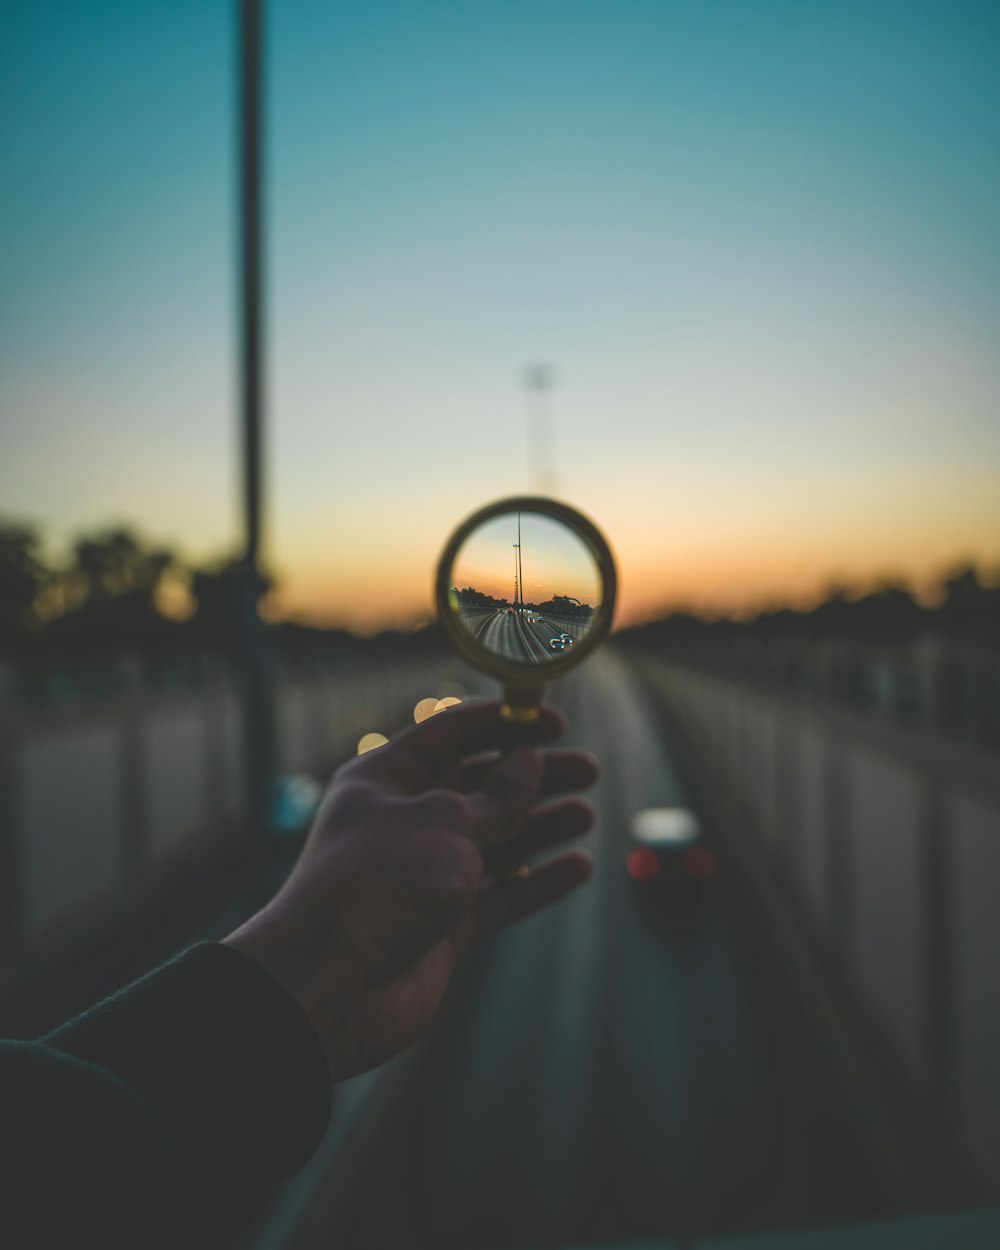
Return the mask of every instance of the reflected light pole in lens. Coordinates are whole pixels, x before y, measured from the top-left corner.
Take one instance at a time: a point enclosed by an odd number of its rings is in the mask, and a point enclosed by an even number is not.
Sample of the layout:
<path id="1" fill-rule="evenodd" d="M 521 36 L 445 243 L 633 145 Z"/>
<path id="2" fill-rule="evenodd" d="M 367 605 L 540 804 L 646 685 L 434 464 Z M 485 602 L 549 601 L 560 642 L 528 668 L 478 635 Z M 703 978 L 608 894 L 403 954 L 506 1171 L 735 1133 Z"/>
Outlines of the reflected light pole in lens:
<path id="1" fill-rule="evenodd" d="M 520 602 L 521 608 L 523 611 L 524 599 L 524 585 L 522 555 L 521 526 L 521 512 L 518 510 L 518 541 L 516 545 L 517 549 L 518 582 L 520 589 Z"/>

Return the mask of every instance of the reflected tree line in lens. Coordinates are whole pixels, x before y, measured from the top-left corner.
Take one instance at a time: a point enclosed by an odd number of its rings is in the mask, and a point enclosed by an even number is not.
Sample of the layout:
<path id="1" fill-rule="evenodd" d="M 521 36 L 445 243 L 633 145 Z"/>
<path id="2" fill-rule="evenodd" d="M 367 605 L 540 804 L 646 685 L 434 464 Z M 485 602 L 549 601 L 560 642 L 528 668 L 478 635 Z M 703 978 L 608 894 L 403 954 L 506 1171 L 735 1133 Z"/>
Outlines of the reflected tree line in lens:
<path id="1" fill-rule="evenodd" d="M 524 600 L 512 605 L 508 599 L 495 597 L 471 587 L 453 588 L 454 601 L 463 609 L 503 610 L 509 607 L 529 612 L 567 617 L 582 622 L 588 622 L 598 609 L 599 605 L 595 607 L 570 596 L 555 594 L 543 601 L 537 602 Z"/>

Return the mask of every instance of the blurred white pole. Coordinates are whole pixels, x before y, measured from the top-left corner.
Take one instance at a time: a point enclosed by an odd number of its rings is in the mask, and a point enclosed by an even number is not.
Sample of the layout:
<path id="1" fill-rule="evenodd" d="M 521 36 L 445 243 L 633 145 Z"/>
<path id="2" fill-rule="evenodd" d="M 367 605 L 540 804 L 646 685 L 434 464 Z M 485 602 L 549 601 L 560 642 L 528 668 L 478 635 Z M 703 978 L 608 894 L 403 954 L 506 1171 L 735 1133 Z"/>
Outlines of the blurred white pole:
<path id="1" fill-rule="evenodd" d="M 537 362 L 527 365 L 523 372 L 523 381 L 526 397 L 528 476 L 530 488 L 535 494 L 556 494 L 556 445 L 552 397 L 555 381 L 554 369 L 546 363 Z"/>

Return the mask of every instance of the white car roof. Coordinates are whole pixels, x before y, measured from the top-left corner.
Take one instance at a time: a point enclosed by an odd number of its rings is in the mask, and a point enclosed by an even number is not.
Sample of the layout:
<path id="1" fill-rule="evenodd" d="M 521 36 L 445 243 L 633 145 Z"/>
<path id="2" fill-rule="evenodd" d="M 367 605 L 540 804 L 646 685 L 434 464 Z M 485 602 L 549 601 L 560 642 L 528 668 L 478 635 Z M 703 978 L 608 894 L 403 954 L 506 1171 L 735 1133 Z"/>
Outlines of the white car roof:
<path id="1" fill-rule="evenodd" d="M 640 810 L 632 816 L 631 829 L 632 837 L 635 841 L 650 846 L 688 843 L 700 836 L 700 823 L 696 814 L 689 809 L 682 807 L 657 807 Z"/>

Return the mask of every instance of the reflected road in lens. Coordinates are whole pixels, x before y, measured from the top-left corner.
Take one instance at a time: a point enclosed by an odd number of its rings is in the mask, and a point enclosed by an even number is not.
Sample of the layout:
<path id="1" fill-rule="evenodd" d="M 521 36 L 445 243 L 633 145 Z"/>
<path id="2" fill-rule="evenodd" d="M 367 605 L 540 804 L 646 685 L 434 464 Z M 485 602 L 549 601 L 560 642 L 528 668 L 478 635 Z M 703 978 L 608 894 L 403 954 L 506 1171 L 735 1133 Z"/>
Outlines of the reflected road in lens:
<path id="1" fill-rule="evenodd" d="M 485 609 L 460 605 L 457 610 L 458 618 L 480 646 L 495 657 L 518 664 L 545 664 L 563 656 L 590 631 L 593 615 L 584 620 L 534 612 L 523 612 L 509 608 Z"/>

